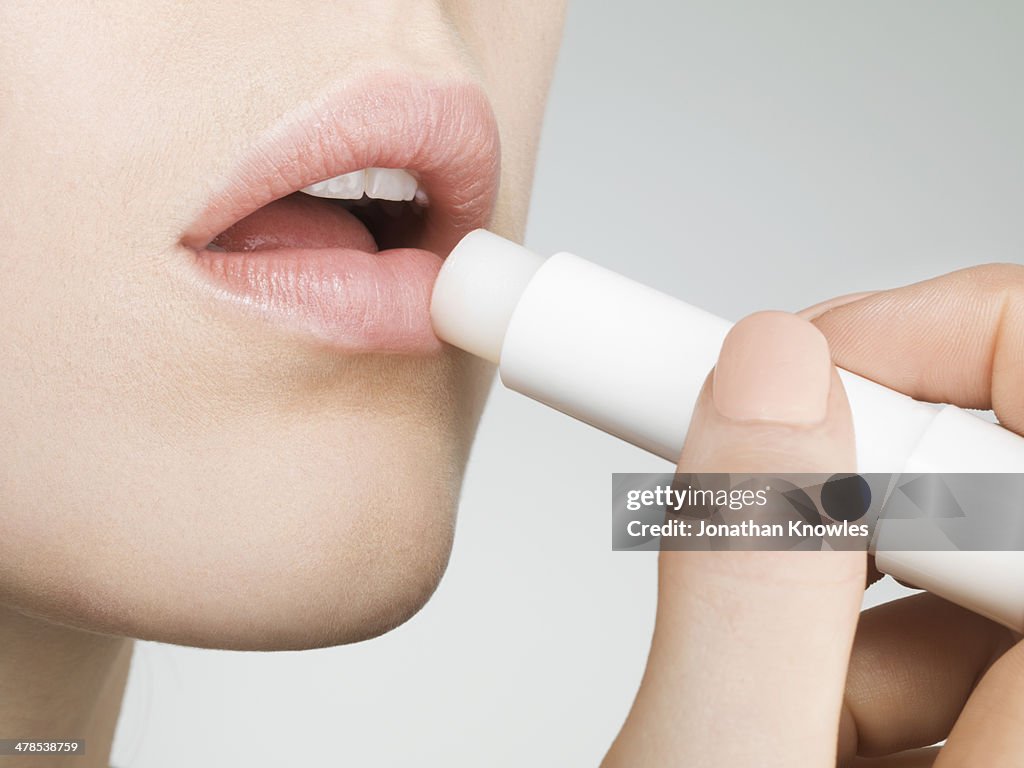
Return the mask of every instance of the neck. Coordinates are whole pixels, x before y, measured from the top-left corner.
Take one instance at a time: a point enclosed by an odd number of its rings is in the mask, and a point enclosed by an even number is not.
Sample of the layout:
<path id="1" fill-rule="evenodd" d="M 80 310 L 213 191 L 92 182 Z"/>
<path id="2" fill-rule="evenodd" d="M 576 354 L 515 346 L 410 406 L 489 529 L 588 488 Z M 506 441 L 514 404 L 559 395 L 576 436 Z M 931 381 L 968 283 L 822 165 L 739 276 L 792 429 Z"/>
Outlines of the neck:
<path id="1" fill-rule="evenodd" d="M 74 761 L 77 768 L 106 768 L 109 764 L 110 751 L 127 677 L 132 648 L 131 640 L 93 634 L 29 617 L 0 606 L 0 739 L 13 739 L 85 742 L 85 753 Z"/>

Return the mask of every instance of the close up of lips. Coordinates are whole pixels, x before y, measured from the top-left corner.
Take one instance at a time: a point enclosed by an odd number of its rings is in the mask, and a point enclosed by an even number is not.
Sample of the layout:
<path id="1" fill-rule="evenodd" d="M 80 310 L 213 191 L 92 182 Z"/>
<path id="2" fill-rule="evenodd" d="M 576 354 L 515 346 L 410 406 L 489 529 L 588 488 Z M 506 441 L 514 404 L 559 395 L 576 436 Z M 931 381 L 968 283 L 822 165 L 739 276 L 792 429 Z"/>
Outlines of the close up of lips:
<path id="1" fill-rule="evenodd" d="M 427 354 L 441 349 L 429 321 L 430 294 L 443 258 L 465 233 L 488 224 L 497 194 L 499 170 L 498 126 L 483 90 L 470 84 L 440 84 L 391 75 L 375 77 L 306 107 L 269 132 L 237 166 L 228 185 L 214 196 L 182 241 L 221 296 L 258 311 L 265 318 L 345 351 Z"/>

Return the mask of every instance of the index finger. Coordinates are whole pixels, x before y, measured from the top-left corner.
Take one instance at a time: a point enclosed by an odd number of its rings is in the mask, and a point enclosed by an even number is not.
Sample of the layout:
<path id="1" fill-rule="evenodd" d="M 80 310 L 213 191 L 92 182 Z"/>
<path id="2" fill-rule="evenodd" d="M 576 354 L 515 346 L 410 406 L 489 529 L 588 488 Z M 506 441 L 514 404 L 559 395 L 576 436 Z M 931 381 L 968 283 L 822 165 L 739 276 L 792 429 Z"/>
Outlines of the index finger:
<path id="1" fill-rule="evenodd" d="M 870 294 L 827 310 L 812 320 L 828 339 L 836 365 L 923 401 L 947 403 L 969 408 L 993 409 L 1003 426 L 1024 434 L 1024 397 L 1020 383 L 1024 375 L 1024 265 L 994 264 L 965 269 L 909 286 Z"/>

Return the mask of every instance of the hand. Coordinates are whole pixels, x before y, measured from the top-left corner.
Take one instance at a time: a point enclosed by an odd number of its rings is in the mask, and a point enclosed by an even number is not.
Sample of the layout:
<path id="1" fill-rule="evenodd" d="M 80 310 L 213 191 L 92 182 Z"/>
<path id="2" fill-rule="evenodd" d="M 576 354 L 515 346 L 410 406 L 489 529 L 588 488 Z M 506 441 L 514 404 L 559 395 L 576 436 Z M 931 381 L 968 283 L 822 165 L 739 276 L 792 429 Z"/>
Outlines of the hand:
<path id="1" fill-rule="evenodd" d="M 926 594 L 869 610 L 857 628 L 866 559 L 861 552 L 664 552 L 660 555 L 658 616 L 647 669 L 632 710 L 605 762 L 609 766 L 878 766 L 1000 766 L 1024 764 L 1024 651 L 1008 630 Z M 981 408 L 993 405 L 1006 427 L 1024 428 L 1024 403 L 1011 384 L 1024 378 L 1024 301 L 1020 301 L 1023 269 L 988 267 L 808 311 L 831 344 L 837 364 L 916 397 Z M 780 313 L 761 313 L 738 323 L 726 340 L 718 366 L 703 387 L 679 471 L 786 472 L 834 472 L 854 469 L 853 439 L 848 406 L 823 336 L 804 320 Z M 945 749 L 897 753 L 933 744 L 949 736 Z"/>
<path id="2" fill-rule="evenodd" d="M 842 765 L 855 754 L 879 756 L 949 739 L 941 752 L 904 765 L 952 766 L 1024 766 L 1024 646 L 1016 643 L 1020 638 L 1004 628 L 927 594 L 877 607 L 863 616 L 851 660 L 840 748 Z M 828 338 L 835 363 L 918 399 L 993 410 L 1003 426 L 1024 435 L 1024 267 L 1017 265 L 989 265 L 960 271 L 903 288 L 830 302 L 805 312 Z M 886 765 L 885 761 L 864 760 L 853 765 Z"/>

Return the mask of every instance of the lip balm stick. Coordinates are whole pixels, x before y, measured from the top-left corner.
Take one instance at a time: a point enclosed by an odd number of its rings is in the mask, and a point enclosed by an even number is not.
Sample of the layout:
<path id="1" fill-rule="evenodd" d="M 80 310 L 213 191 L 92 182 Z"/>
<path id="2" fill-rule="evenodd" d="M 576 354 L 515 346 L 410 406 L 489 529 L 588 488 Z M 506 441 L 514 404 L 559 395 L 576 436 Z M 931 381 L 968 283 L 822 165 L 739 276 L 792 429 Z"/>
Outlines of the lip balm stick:
<path id="1" fill-rule="evenodd" d="M 497 364 L 503 385 L 675 463 L 679 457 L 697 397 L 731 323 L 566 252 L 546 259 L 517 244 L 483 230 L 475 230 L 458 244 L 441 267 L 430 306 L 434 329 L 441 340 Z M 839 371 L 852 409 L 859 471 L 866 473 L 1024 472 L 1024 438 L 955 407 L 925 404 L 851 373 Z M 878 568 L 1024 632 L 1024 552 L 888 551 L 875 553 Z"/>

